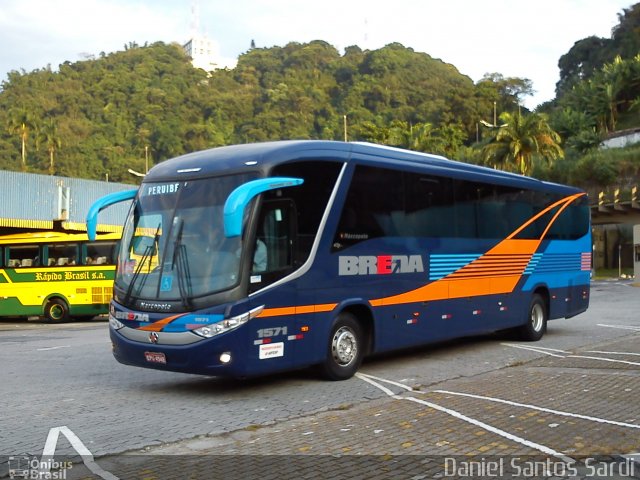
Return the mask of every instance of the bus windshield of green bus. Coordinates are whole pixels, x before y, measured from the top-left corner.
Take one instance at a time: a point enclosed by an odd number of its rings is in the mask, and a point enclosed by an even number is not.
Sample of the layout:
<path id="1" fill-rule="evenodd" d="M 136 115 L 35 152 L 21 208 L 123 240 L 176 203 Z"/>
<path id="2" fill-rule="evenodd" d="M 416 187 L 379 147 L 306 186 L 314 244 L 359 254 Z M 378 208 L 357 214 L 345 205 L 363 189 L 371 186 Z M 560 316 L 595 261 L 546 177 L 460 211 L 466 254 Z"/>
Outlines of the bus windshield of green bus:
<path id="1" fill-rule="evenodd" d="M 191 299 L 229 289 L 239 284 L 240 266 L 243 241 L 241 236 L 230 238 L 225 236 L 223 222 L 223 207 L 228 196 L 236 187 L 252 179 L 256 176 L 243 174 L 178 182 L 143 184 L 136 202 L 125 224 L 119 256 L 115 285 L 124 293 L 127 302 L 130 298 L 171 301 L 182 301 L 185 307 L 189 307 Z"/>

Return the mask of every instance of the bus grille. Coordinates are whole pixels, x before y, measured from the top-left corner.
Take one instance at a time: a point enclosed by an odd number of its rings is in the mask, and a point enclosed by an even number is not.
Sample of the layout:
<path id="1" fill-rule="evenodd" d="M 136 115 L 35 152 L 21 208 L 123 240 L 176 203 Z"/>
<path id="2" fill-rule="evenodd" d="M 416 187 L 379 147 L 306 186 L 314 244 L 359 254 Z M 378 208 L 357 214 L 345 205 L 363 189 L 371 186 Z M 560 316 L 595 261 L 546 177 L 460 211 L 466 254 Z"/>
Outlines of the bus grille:
<path id="1" fill-rule="evenodd" d="M 92 304 L 107 304 L 110 302 L 112 295 L 112 287 L 92 287 Z"/>

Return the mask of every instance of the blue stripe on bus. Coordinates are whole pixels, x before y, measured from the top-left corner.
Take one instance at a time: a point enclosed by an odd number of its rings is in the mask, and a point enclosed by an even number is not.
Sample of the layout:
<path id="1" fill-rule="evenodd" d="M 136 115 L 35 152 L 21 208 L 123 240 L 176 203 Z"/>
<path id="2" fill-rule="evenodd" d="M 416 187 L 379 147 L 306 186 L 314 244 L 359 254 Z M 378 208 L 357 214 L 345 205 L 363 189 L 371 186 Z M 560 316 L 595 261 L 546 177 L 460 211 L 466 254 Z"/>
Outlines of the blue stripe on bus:
<path id="1" fill-rule="evenodd" d="M 481 257 L 483 254 L 430 254 L 429 271 L 429 280 L 438 280 L 447 276 Z"/>
<path id="2" fill-rule="evenodd" d="M 542 258 L 543 254 L 541 253 L 535 253 L 532 257 L 528 264 L 523 273 L 526 275 L 526 274 L 530 274 L 534 272 L 537 266 Z"/>
<path id="3" fill-rule="evenodd" d="M 577 272 L 582 270 L 582 253 L 535 253 L 530 260 L 523 273 L 527 275 L 560 272 Z M 476 260 L 482 256 L 481 254 L 433 254 L 430 256 L 429 273 L 429 279 L 433 281 L 441 279 L 453 273 Z"/>

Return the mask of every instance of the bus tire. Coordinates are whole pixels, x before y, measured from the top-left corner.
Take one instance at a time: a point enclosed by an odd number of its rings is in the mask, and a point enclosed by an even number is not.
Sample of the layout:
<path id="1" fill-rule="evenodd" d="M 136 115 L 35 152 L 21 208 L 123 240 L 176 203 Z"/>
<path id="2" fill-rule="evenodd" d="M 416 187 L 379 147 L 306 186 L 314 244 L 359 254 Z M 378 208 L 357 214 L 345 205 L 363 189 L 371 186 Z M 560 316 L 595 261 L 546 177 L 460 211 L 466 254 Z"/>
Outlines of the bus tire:
<path id="1" fill-rule="evenodd" d="M 536 341 L 540 340 L 546 331 L 547 325 L 548 313 L 546 301 L 544 299 L 541 295 L 536 293 L 532 297 L 528 311 L 527 322 L 516 330 L 517 335 L 520 340 L 527 341 Z"/>
<path id="2" fill-rule="evenodd" d="M 331 331 L 328 344 L 326 357 L 324 362 L 321 366 L 321 370 L 324 377 L 330 380 L 345 380 L 352 377 L 357 371 L 361 365 L 364 354 L 364 337 L 362 327 L 354 315 L 343 311 L 338 317 Z"/>
<path id="3" fill-rule="evenodd" d="M 44 311 L 44 315 L 47 320 L 54 323 L 65 322 L 69 320 L 69 308 L 66 302 L 59 298 L 52 298 L 46 303 Z"/>

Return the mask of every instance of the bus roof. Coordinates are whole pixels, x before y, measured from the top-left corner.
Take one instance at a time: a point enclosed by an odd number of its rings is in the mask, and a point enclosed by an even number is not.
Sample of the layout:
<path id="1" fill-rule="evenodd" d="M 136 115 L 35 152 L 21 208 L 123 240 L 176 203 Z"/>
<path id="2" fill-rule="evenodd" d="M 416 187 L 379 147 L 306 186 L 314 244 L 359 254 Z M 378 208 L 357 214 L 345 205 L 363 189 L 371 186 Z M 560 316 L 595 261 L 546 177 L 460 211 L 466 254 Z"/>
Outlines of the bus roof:
<path id="1" fill-rule="evenodd" d="M 151 169 L 144 179 L 144 183 L 181 180 L 252 171 L 258 172 L 267 176 L 273 167 L 296 160 L 327 160 L 362 163 L 380 167 L 405 169 L 469 180 L 477 179 L 481 181 L 537 190 L 571 192 L 580 192 L 577 188 L 546 182 L 516 174 L 451 160 L 441 156 L 361 142 L 348 142 L 317 140 L 288 140 L 227 146 L 191 153 L 162 162 Z"/>

